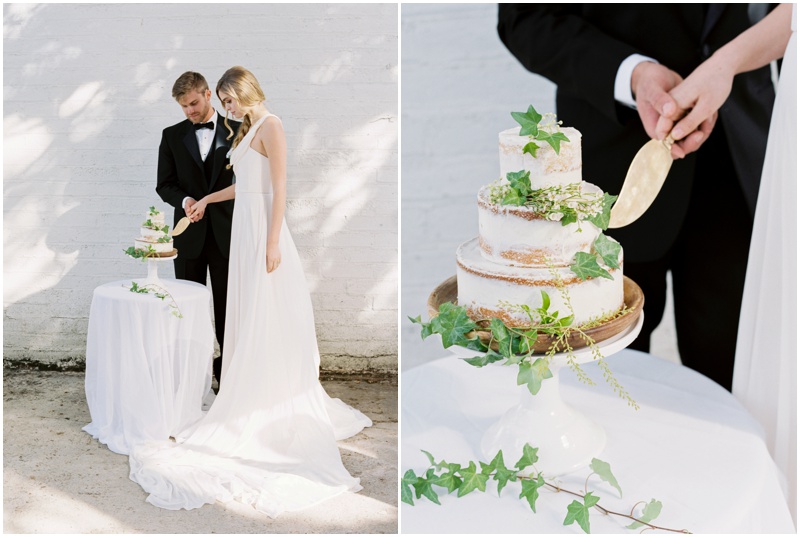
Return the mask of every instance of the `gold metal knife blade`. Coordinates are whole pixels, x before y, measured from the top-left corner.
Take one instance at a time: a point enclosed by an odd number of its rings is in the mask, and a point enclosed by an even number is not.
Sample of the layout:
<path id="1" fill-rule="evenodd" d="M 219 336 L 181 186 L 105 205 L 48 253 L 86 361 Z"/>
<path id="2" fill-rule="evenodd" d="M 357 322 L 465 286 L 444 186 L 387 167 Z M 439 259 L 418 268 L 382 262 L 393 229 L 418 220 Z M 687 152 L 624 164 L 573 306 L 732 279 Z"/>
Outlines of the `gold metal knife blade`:
<path id="1" fill-rule="evenodd" d="M 670 135 L 664 141 L 650 140 L 636 154 L 630 166 L 618 198 L 611 210 L 609 228 L 618 228 L 626 226 L 632 223 L 644 214 L 656 198 L 667 176 L 672 164 L 671 147 L 674 143 Z"/>
<path id="2" fill-rule="evenodd" d="M 182 217 L 179 221 L 175 226 L 173 230 L 170 232 L 170 236 L 175 236 L 179 235 L 185 231 L 192 222 L 189 217 Z"/>

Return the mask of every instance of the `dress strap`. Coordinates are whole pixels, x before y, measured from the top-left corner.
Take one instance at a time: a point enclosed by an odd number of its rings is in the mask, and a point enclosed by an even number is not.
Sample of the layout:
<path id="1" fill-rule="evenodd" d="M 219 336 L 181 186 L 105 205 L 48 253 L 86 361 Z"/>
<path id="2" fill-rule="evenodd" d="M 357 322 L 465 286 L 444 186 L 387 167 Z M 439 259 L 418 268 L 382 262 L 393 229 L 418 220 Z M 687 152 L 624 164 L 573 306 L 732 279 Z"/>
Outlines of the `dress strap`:
<path id="1" fill-rule="evenodd" d="M 267 117 L 274 116 L 280 123 L 280 118 L 272 113 L 267 113 L 256 121 L 248 130 L 247 134 L 242 138 L 235 148 L 229 152 L 230 165 L 233 166 L 241 159 L 246 152 L 255 133 Z"/>

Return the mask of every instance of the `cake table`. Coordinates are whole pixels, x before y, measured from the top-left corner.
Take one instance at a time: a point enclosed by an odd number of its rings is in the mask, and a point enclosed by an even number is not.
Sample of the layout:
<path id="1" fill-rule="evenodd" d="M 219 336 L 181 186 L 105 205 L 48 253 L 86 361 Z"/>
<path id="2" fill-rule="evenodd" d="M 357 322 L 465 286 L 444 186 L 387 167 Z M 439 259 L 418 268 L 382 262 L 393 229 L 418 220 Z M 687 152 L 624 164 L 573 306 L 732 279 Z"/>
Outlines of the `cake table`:
<path id="1" fill-rule="evenodd" d="M 582 366 L 599 386 L 582 386 L 572 374 L 561 375 L 561 392 L 570 403 L 605 430 L 608 442 L 597 457 L 609 463 L 623 491 L 622 499 L 608 484 L 592 478 L 588 488 L 601 498 L 601 506 L 626 513 L 638 501 L 660 500 L 664 508 L 654 524 L 701 533 L 794 533 L 794 527 L 781 488 L 781 477 L 768 452 L 759 425 L 728 391 L 692 370 L 640 352 L 625 349 L 607 359 L 612 372 L 641 407 L 638 411 L 629 407 L 606 386 L 593 363 Z M 452 355 L 406 371 L 403 375 L 401 437 L 401 474 L 411 468 L 419 475 L 425 472 L 429 460 L 420 450 L 430 451 L 436 459 L 465 464 L 471 460 L 486 460 L 480 450 L 484 432 L 518 399 L 518 391 L 510 388 L 504 366 L 473 368 Z M 415 499 L 416 506 L 401 504 L 402 533 L 583 533 L 577 525 L 562 525 L 573 496 L 543 491 L 537 502 L 537 513 L 533 513 L 525 500 L 519 500 L 520 483 L 509 483 L 498 499 L 496 482 L 490 480 L 485 493 L 475 491 L 461 498 L 437 487 L 442 505 L 436 505 L 425 498 Z M 627 533 L 619 519 L 591 511 L 591 533 Z M 589 468 L 558 477 L 565 489 L 582 490 Z"/>
<path id="2" fill-rule="evenodd" d="M 116 281 L 99 286 L 94 291 L 89 320 L 87 339 L 85 388 L 92 421 L 83 429 L 116 453 L 127 454 L 132 446 L 143 441 L 167 439 L 202 417 L 202 400 L 211 388 L 211 364 L 214 347 L 209 290 L 204 286 L 193 282 L 171 279 L 160 279 L 157 284 L 168 291 L 179 307 L 182 318 L 173 316 L 168 299 L 163 301 L 151 294 L 130 293 L 131 280 Z M 134 280 L 140 285 L 148 284 L 147 279 Z"/>

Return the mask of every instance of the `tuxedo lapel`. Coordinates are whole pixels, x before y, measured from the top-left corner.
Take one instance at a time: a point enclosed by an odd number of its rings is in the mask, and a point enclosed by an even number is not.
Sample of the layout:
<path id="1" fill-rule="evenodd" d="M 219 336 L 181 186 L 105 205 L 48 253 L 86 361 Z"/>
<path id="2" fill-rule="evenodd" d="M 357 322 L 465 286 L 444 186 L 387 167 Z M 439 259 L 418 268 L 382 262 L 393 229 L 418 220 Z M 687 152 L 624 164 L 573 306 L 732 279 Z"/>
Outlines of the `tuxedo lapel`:
<path id="1" fill-rule="evenodd" d="M 223 167 L 227 164 L 228 160 L 226 156 L 229 149 L 231 140 L 226 139 L 230 133 L 224 123 L 224 118 L 217 112 L 217 121 L 213 146 L 214 161 L 211 179 L 209 189 L 211 191 L 221 172 Z"/>
<path id="2" fill-rule="evenodd" d="M 199 148 L 196 135 L 191 123 L 184 134 L 183 139 L 184 144 L 201 171 L 203 170 L 203 162 L 200 155 Z"/>

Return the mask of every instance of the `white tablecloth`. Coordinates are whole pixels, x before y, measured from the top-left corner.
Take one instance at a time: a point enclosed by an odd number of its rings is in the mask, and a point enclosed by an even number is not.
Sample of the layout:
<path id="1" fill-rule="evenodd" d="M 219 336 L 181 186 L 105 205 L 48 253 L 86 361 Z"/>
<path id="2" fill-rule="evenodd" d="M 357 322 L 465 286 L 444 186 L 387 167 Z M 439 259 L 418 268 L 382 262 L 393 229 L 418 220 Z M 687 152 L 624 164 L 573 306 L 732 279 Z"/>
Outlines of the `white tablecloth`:
<path id="1" fill-rule="evenodd" d="M 192 282 L 163 278 L 160 283 L 172 294 L 184 318 L 173 317 L 168 306 L 169 299 L 163 301 L 152 295 L 129 292 L 131 280 L 118 281 L 102 285 L 95 289 L 91 306 L 87 339 L 85 390 L 92 421 L 83 429 L 118 454 L 128 454 L 132 446 L 143 441 L 167 439 L 202 416 L 201 404 L 211 385 L 211 364 L 214 338 L 210 312 L 210 292 L 205 286 Z M 142 285 L 144 280 L 133 280 Z"/>
<path id="2" fill-rule="evenodd" d="M 592 387 L 580 384 L 570 370 L 561 371 L 562 399 L 606 429 L 607 445 L 598 457 L 610 464 L 624 495 L 593 476 L 588 488 L 601 497 L 600 506 L 627 513 L 636 502 L 657 499 L 663 503 L 662 514 L 652 523 L 666 527 L 704 533 L 795 532 L 781 489 L 781 477 L 767 451 L 761 429 L 729 392 L 692 370 L 636 351 L 626 350 L 608 358 L 612 371 L 641 407 L 637 412 L 609 390 L 594 363 L 582 366 L 599 385 Z M 515 382 L 516 368 L 494 365 L 478 369 L 449 356 L 407 371 L 402 376 L 401 473 L 413 468 L 418 476 L 428 468 L 428 459 L 420 450 L 431 451 L 437 462 L 443 459 L 464 465 L 471 460 L 483 460 L 479 445 L 484 431 L 519 400 L 521 389 Z M 574 496 L 542 490 L 535 515 L 524 499 L 519 499 L 520 483 L 509 483 L 498 498 L 496 481 L 490 480 L 485 493 L 475 491 L 461 498 L 437 486 L 441 507 L 422 497 L 412 506 L 401 504 L 401 531 L 405 533 L 583 533 L 577 524 L 562 525 Z M 604 516 L 593 509 L 590 517 L 591 533 L 621 533 L 629 521 Z M 560 477 L 564 488 L 580 492 L 590 469 Z M 511 467 L 517 462 L 506 456 L 506 466 Z"/>

